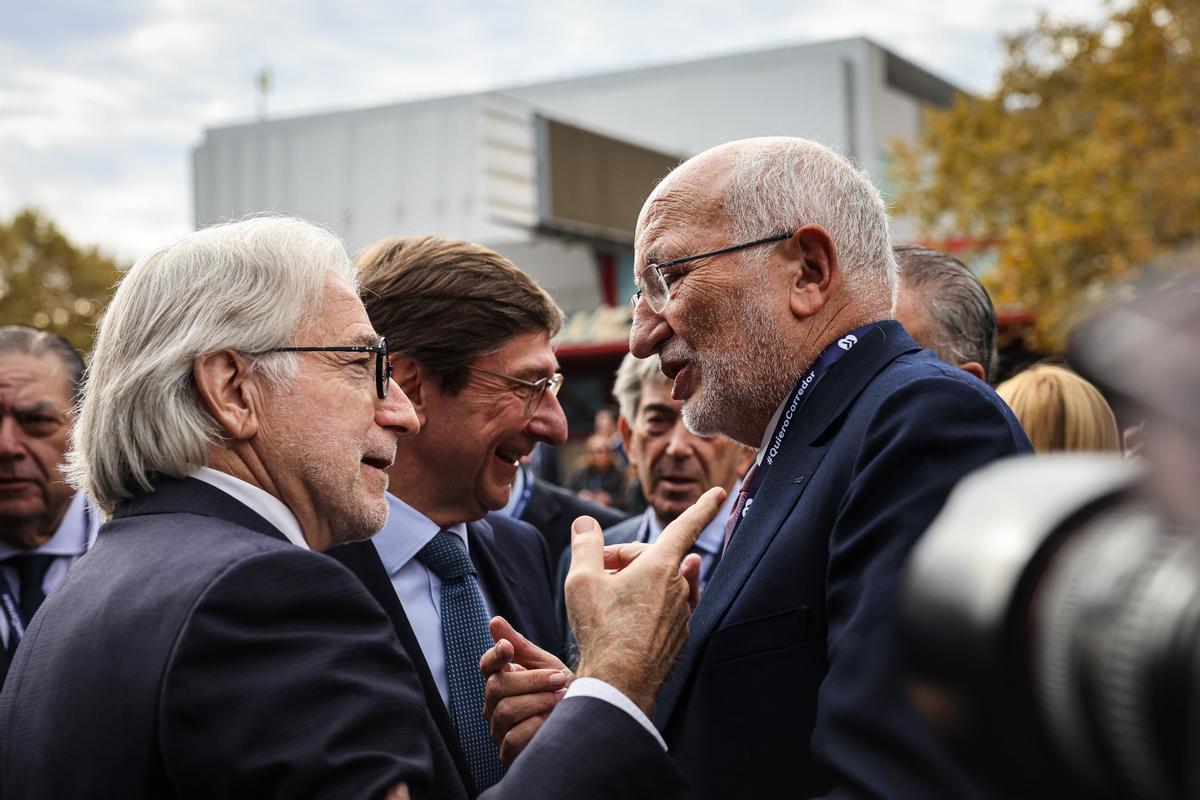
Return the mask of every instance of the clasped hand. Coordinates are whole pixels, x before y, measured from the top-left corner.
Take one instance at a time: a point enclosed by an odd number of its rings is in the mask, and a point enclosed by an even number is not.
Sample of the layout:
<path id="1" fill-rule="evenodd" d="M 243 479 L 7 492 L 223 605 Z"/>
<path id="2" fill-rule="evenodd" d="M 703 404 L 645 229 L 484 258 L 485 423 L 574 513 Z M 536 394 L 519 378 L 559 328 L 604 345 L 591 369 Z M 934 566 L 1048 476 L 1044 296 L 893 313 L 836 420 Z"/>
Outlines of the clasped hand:
<path id="1" fill-rule="evenodd" d="M 686 641 L 688 619 L 699 599 L 700 557 L 689 552 L 700 532 L 706 527 L 725 500 L 725 491 L 714 487 L 670 524 L 654 545 L 636 544 L 603 546 L 603 532 L 592 517 L 578 517 L 572 531 L 572 560 L 565 587 L 568 615 L 580 649 L 580 663 L 574 672 L 556 657 L 530 642 L 501 617 L 492 618 L 489 629 L 496 644 L 481 658 L 480 669 L 486 677 L 484 713 L 491 723 L 491 736 L 499 747 L 501 760 L 509 764 L 524 749 L 576 677 L 594 677 L 607 682 L 625 694 L 647 714 L 651 712 L 655 695 Z"/>

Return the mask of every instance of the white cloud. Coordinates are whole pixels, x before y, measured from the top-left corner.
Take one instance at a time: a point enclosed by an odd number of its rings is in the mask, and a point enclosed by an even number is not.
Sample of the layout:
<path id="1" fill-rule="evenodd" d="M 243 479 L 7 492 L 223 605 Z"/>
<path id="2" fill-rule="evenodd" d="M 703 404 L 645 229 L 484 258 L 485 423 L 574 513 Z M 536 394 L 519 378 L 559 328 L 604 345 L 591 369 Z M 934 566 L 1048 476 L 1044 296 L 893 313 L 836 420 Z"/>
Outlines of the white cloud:
<path id="1" fill-rule="evenodd" d="M 253 119 L 256 71 L 270 65 L 275 80 L 268 107 L 275 117 L 477 90 L 799 42 L 865 35 L 966 88 L 980 92 L 993 85 L 1001 65 L 1000 35 L 1032 24 L 1043 4 L 1032 0 L 857 0 L 690 0 L 563 0 L 556 4 L 500 0 L 485 4 L 455 0 L 439 5 L 375 0 L 334 6 L 314 0 L 272 4 L 219 0 L 199 4 L 185 0 L 110 0 L 109 4 L 51 3 L 0 32 L 0 215 L 9 216 L 23 205 L 36 204 L 60 221 L 69 235 L 127 258 L 190 228 L 190 148 L 200 140 L 205 127 Z M 1102 0 L 1054 0 L 1054 17 L 1094 21 L 1107 13 Z"/>

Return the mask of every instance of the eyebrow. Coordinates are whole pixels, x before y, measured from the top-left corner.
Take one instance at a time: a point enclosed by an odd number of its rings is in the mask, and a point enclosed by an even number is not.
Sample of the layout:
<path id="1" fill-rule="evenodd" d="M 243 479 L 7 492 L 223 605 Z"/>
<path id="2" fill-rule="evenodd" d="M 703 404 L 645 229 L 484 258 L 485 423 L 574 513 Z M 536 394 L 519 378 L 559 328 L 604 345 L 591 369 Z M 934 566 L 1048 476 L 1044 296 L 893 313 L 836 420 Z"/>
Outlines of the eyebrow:
<path id="1" fill-rule="evenodd" d="M 653 413 L 663 413 L 673 415 L 677 414 L 677 410 L 668 405 L 661 403 L 652 403 L 642 407 L 641 412 L 646 414 Z"/>
<path id="2" fill-rule="evenodd" d="M 359 334 L 351 339 L 351 345 L 373 346 L 379 344 L 380 335 L 376 333 L 371 333 L 369 334 Z"/>

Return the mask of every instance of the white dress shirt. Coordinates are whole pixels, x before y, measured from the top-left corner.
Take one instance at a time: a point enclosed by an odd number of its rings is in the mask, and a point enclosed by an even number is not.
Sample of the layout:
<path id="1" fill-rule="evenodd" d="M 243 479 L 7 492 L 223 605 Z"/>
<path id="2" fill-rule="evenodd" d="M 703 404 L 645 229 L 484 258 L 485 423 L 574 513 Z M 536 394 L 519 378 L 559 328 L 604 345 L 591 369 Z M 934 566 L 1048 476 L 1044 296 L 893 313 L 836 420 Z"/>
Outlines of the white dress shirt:
<path id="1" fill-rule="evenodd" d="M 71 501 L 56 531 L 48 541 L 41 546 L 32 550 L 22 549 L 0 542 L 0 571 L 10 590 L 18 594 L 12 599 L 17 599 L 21 590 L 17 569 L 2 563 L 11 556 L 30 553 L 56 556 L 43 578 L 42 588 L 47 595 L 62 582 L 71 567 L 94 543 L 101 521 L 100 512 L 83 492 L 77 492 Z M 0 643 L 7 647 L 10 630 L 7 616 L 0 612 Z"/>
<path id="2" fill-rule="evenodd" d="M 289 508 L 275 496 L 256 486 L 226 473 L 207 467 L 201 467 L 190 476 L 204 482 L 226 493 L 262 517 L 281 532 L 291 543 L 306 550 L 311 549 L 305 539 L 298 521 Z"/>

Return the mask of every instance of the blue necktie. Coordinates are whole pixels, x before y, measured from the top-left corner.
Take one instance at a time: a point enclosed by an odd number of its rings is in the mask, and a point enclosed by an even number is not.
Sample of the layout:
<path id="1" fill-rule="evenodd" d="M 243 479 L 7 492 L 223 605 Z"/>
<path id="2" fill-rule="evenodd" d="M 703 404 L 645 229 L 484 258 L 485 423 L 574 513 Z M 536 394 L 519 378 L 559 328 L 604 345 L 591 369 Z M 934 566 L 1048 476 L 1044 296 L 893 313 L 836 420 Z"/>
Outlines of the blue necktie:
<path id="1" fill-rule="evenodd" d="M 450 713 L 468 762 L 476 788 L 480 793 L 498 782 L 506 771 L 499 759 L 499 750 L 490 738 L 488 721 L 482 715 L 485 680 L 479 669 L 479 662 L 484 652 L 494 644 L 487 627 L 489 617 L 476 577 L 476 571 L 462 540 L 453 533 L 442 530 L 418 552 L 417 559 L 441 579 L 441 619 L 450 702 Z"/>

